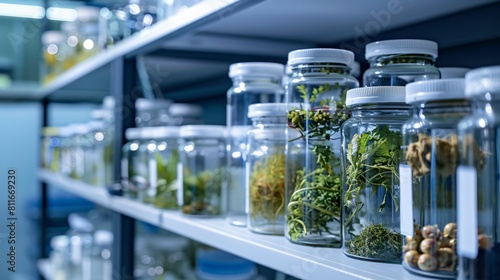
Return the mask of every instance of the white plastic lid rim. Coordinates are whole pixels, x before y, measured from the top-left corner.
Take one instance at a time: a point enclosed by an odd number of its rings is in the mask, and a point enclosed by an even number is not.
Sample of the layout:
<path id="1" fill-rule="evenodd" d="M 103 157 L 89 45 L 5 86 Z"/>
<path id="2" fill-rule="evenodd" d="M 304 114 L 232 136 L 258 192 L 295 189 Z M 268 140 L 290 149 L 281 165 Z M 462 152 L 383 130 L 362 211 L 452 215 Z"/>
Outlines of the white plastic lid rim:
<path id="1" fill-rule="evenodd" d="M 467 97 L 470 97 L 487 93 L 499 95 L 500 93 L 500 65 L 496 66 L 484 67 L 472 70 L 467 72 L 465 80 L 465 92 Z"/>
<path id="2" fill-rule="evenodd" d="M 172 102 L 171 100 L 163 99 L 154 99 L 138 98 L 136 101 L 135 106 L 137 111 L 157 110 L 168 109 Z"/>
<path id="3" fill-rule="evenodd" d="M 346 50 L 329 48 L 314 48 L 312 49 L 302 49 L 289 52 L 288 57 L 288 64 L 292 66 L 300 64 L 315 63 L 335 63 L 344 64 L 348 66 L 352 65 L 354 61 L 354 53 L 350 51 Z"/>
<path id="4" fill-rule="evenodd" d="M 379 86 L 375 87 L 362 87 L 348 90 L 346 97 L 346 106 L 350 107 L 356 105 L 370 104 L 391 103 L 405 103 L 405 87 L 401 86 Z"/>
<path id="5" fill-rule="evenodd" d="M 410 83 L 406 85 L 406 103 L 410 104 L 427 102 L 431 101 L 448 100 L 461 99 L 465 99 L 465 79 L 461 78 L 456 78 L 454 79 L 428 80 Z"/>
<path id="6" fill-rule="evenodd" d="M 246 62 L 244 63 L 237 63 L 230 65 L 229 72 L 229 77 L 232 78 L 239 76 L 249 76 L 268 77 L 272 77 L 280 80 L 283 75 L 285 70 L 285 66 L 283 64 L 266 62 Z"/>
<path id="7" fill-rule="evenodd" d="M 226 138 L 226 127 L 218 125 L 186 125 L 180 127 L 179 137 L 184 138 Z"/>
<path id="8" fill-rule="evenodd" d="M 424 54 L 432 56 L 434 58 L 438 58 L 438 46 L 436 42 L 431 41 L 427 40 L 411 39 L 398 39 L 396 40 L 391 40 L 379 41 L 367 44 L 366 47 L 365 58 L 369 60 L 375 57 L 386 55 L 397 54 Z"/>
<path id="9" fill-rule="evenodd" d="M 439 67 L 438 70 L 439 70 L 441 75 L 441 79 L 460 78 L 465 78 L 466 73 L 471 70 L 470 68 L 460 67 Z"/>
<path id="10" fill-rule="evenodd" d="M 283 103 L 257 103 L 249 105 L 248 111 L 248 118 L 269 117 L 281 117 L 279 116 L 285 117 L 289 109 L 294 108 L 299 108 L 301 104 L 299 103 L 289 103 L 291 104 Z"/>
<path id="11" fill-rule="evenodd" d="M 152 131 L 152 137 L 155 139 L 164 139 L 177 138 L 179 137 L 180 127 L 178 126 L 163 126 L 159 127 L 154 127 Z"/>

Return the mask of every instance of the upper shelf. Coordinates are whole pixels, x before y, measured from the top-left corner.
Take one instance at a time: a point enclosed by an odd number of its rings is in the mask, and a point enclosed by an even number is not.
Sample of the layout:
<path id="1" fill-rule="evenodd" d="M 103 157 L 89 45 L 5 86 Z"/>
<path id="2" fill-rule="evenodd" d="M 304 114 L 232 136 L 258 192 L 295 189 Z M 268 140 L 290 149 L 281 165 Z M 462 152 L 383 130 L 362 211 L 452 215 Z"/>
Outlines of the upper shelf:
<path id="1" fill-rule="evenodd" d="M 158 209 L 148 205 L 122 197 L 111 196 L 101 187 L 92 186 L 46 171 L 40 171 L 38 176 L 42 181 L 54 185 L 102 206 L 131 217 L 137 220 L 149 223 L 156 226 L 242 257 L 273 269 L 301 279 L 312 279 L 316 280 L 329 279 L 422 280 L 427 279 L 410 274 L 399 264 L 391 264 L 358 260 L 347 257 L 339 249 L 303 246 L 290 243 L 282 236 L 263 235 L 252 233 L 246 228 L 232 226 L 223 218 L 205 218 L 189 217 L 182 214 L 178 211 Z"/>

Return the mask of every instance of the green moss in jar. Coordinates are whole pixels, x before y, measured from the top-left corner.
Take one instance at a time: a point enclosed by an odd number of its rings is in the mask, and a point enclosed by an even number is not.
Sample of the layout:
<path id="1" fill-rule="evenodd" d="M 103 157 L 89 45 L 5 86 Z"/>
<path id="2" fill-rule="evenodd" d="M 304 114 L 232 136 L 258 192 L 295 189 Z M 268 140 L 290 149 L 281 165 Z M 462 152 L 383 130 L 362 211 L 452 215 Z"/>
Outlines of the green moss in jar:
<path id="1" fill-rule="evenodd" d="M 170 156 L 165 163 L 161 155 L 157 153 L 155 157 L 157 165 L 157 179 L 158 177 L 156 195 L 154 199 L 154 205 L 159 208 L 166 209 L 178 209 L 177 196 L 177 166 L 179 159 L 179 154 L 177 150 L 173 150 Z"/>
<path id="2" fill-rule="evenodd" d="M 189 174 L 189 171 L 184 170 L 183 205 L 181 209 L 183 213 L 194 215 L 216 215 L 220 214 L 221 208 L 221 187 L 224 181 L 224 172 L 220 169 L 213 171 L 204 171 L 197 174 Z"/>

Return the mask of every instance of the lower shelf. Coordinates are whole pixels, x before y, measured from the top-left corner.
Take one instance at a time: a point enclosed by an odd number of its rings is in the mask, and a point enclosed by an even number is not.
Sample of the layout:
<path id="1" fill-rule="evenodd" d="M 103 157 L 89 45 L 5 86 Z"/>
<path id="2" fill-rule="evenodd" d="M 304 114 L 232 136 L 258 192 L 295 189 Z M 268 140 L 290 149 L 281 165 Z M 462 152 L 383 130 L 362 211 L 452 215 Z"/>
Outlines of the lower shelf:
<path id="1" fill-rule="evenodd" d="M 44 171 L 40 171 L 39 178 L 49 184 L 57 186 L 81 196 L 110 209 L 131 217 L 135 219 L 149 223 L 164 229 L 242 257 L 273 269 L 301 279 L 383 279 L 406 280 L 430 279 L 413 275 L 408 272 L 399 264 L 390 264 L 358 260 L 345 256 L 340 249 L 304 246 L 293 244 L 288 241 L 282 236 L 259 235 L 251 232 L 245 228 L 232 226 L 223 218 L 199 218 L 186 216 L 177 211 L 170 211 L 157 209 L 151 206 L 122 197 L 109 196 L 104 189 L 88 185 Z"/>

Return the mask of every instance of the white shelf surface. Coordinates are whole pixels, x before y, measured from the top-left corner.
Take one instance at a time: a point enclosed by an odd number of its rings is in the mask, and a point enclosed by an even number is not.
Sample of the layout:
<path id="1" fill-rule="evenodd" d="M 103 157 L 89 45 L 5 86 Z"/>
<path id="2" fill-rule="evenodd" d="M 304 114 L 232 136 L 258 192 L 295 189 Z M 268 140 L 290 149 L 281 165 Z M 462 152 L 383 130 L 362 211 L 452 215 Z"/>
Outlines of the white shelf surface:
<path id="1" fill-rule="evenodd" d="M 37 267 L 39 272 L 43 277 L 46 280 L 51 280 L 53 279 L 52 270 L 52 266 L 49 259 L 39 259 L 37 262 Z"/>
<path id="2" fill-rule="evenodd" d="M 112 210 L 159 227 L 245 258 L 260 264 L 285 273 L 301 279 L 378 279 L 411 280 L 430 279 L 413 275 L 408 272 L 399 264 L 390 264 L 364 261 L 346 257 L 340 249 L 313 247 L 293 244 L 281 236 L 262 235 L 253 233 L 245 228 L 232 226 L 223 218 L 202 218 L 186 216 L 177 211 L 163 210 L 123 197 L 110 196 L 103 187 L 92 186 L 61 176 L 49 171 L 42 170 L 38 173 L 40 180 L 68 191 Z"/>

